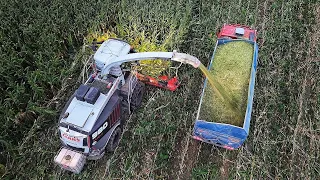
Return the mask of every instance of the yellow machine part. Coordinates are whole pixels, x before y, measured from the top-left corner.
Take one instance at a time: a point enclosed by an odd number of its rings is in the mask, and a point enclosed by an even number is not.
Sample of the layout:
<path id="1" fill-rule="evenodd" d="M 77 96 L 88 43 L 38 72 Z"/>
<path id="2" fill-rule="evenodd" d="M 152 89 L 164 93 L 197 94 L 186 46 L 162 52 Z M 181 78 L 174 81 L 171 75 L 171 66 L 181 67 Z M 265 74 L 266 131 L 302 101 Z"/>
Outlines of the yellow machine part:
<path id="1" fill-rule="evenodd" d="M 108 32 L 103 33 L 93 32 L 89 33 L 86 37 L 86 42 L 87 44 L 91 44 L 93 41 L 94 40 L 98 41 L 96 42 L 101 42 L 106 40 L 110 38 L 116 38 L 116 34 L 108 31 Z"/>

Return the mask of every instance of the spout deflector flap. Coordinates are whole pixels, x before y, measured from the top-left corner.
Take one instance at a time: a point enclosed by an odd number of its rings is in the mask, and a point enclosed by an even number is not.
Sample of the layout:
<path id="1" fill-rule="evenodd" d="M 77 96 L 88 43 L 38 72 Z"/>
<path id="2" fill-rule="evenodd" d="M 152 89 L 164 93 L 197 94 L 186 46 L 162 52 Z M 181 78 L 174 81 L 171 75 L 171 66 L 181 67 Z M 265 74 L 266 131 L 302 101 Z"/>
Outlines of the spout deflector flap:
<path id="1" fill-rule="evenodd" d="M 197 58 L 191 55 L 183 53 L 178 53 L 175 51 L 173 51 L 173 55 L 171 59 L 171 60 L 180 62 L 192 65 L 195 68 L 199 67 L 201 63 Z"/>

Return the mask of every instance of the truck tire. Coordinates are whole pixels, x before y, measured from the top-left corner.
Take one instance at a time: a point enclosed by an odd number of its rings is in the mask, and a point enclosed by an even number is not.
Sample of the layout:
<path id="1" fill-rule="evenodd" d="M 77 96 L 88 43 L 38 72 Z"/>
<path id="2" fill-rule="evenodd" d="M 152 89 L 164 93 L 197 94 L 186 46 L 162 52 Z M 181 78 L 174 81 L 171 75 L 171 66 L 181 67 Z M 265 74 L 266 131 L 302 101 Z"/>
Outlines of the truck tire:
<path id="1" fill-rule="evenodd" d="M 120 127 L 117 127 L 113 132 L 110 138 L 106 147 L 106 151 L 109 152 L 114 152 L 119 143 L 121 136 L 122 131 Z"/>
<path id="2" fill-rule="evenodd" d="M 145 89 L 145 84 L 140 81 L 138 81 L 136 87 L 135 87 L 131 97 L 131 100 L 130 105 L 131 111 L 134 111 L 140 107 L 144 93 Z"/>

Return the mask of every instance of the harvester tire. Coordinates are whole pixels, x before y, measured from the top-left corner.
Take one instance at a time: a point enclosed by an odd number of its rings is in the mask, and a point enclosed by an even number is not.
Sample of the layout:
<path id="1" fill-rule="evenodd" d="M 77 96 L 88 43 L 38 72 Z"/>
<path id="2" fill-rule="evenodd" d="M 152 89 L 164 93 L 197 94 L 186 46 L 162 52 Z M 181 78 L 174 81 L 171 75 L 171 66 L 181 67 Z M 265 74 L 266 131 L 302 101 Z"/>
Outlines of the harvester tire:
<path id="1" fill-rule="evenodd" d="M 121 136 L 122 131 L 120 127 L 117 127 L 113 132 L 110 138 L 106 147 L 106 151 L 109 152 L 114 152 L 119 143 Z"/>
<path id="2" fill-rule="evenodd" d="M 138 81 L 136 86 L 132 94 L 131 98 L 130 107 L 131 111 L 134 111 L 140 107 L 142 100 L 145 90 L 145 84 L 143 82 L 139 81 Z"/>

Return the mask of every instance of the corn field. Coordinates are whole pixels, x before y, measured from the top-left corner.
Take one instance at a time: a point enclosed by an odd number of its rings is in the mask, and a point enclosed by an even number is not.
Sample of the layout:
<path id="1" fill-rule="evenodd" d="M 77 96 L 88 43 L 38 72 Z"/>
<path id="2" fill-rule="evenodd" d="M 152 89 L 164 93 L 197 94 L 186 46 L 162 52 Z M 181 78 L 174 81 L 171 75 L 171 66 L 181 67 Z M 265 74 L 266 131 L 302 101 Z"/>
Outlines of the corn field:
<path id="1" fill-rule="evenodd" d="M 51 1 L 9 0 L 0 2 L 1 25 L 0 30 L 0 156 L 0 177 L 6 179 L 318 179 L 320 172 L 320 33 L 320 3 L 316 0 L 262 1 L 258 0 L 240 1 L 194 0 L 163 1 L 165 0 L 135 1 L 122 0 L 90 1 L 65 1 L 57 0 Z M 178 71 L 181 86 L 174 92 L 148 86 L 141 108 L 129 117 L 119 146 L 113 154 L 107 154 L 99 161 L 88 161 L 82 173 L 77 175 L 62 170 L 53 164 L 53 159 L 60 147 L 57 125 L 59 116 L 64 104 L 76 89 L 85 79 L 86 64 L 91 52 L 86 48 L 88 35 L 94 33 L 109 33 L 133 44 L 141 51 L 163 50 L 170 51 L 175 50 L 197 56 L 205 66 L 212 56 L 216 39 L 216 33 L 224 23 L 246 24 L 258 30 L 259 60 L 255 90 L 254 101 L 249 137 L 240 149 L 231 151 L 196 141 L 190 137 L 196 116 L 203 84 L 204 77 L 199 70 L 183 64 Z"/>

